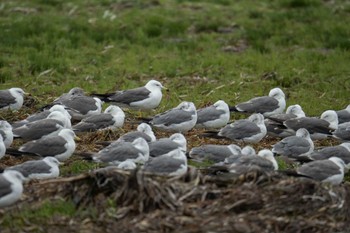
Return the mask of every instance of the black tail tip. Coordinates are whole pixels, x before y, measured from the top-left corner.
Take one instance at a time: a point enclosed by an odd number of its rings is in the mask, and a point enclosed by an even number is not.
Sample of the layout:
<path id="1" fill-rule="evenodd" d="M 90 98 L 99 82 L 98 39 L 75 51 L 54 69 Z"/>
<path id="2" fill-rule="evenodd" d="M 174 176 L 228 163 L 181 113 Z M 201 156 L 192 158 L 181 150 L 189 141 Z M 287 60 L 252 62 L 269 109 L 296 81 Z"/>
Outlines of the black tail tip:
<path id="1" fill-rule="evenodd" d="M 230 113 L 231 112 L 238 112 L 239 110 L 235 107 L 237 106 L 229 106 Z"/>

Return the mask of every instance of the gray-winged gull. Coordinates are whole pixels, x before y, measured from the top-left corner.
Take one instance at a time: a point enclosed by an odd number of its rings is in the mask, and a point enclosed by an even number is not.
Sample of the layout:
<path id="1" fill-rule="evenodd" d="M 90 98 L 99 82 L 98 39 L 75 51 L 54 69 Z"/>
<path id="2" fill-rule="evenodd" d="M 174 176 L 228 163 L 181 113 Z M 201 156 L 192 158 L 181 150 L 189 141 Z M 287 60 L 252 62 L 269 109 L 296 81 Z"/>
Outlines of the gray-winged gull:
<path id="1" fill-rule="evenodd" d="M 187 160 L 186 156 L 181 149 L 177 149 L 166 155 L 159 156 L 151 159 L 146 163 L 145 164 L 143 168 L 144 171 L 160 175 L 171 176 L 180 176 L 186 174 L 188 168 L 187 164 Z"/>
<path id="2" fill-rule="evenodd" d="M 19 110 L 22 106 L 24 101 L 24 96 L 25 92 L 20 88 L 9 88 L 11 89 L 1 90 L 0 91 L 0 110 L 3 109 Z"/>
<path id="3" fill-rule="evenodd" d="M 346 123 L 339 124 L 337 130 L 336 129 L 333 133 L 333 136 L 338 139 L 340 139 L 344 141 L 350 141 L 350 122 L 344 122 Z"/>
<path id="4" fill-rule="evenodd" d="M 304 176 L 311 178 L 318 181 L 331 183 L 336 185 L 341 183 L 343 181 L 344 175 L 345 166 L 344 161 L 337 157 L 331 157 L 331 158 L 324 160 L 320 160 L 314 161 L 307 163 L 304 164 L 297 169 L 297 173 Z"/>
<path id="5" fill-rule="evenodd" d="M 35 155 L 43 157 L 51 156 L 54 157 L 60 161 L 63 161 L 71 157 L 75 150 L 76 146 L 74 139 L 76 137 L 74 132 L 70 129 L 61 129 L 57 135 L 52 135 L 43 137 L 37 140 L 30 141 L 22 145 L 18 150 L 18 151 L 14 149 L 8 150 L 8 153 L 14 155 L 20 155 L 24 154 Z"/>
<path id="6" fill-rule="evenodd" d="M 51 135 L 57 135 L 60 130 L 64 128 L 67 128 L 70 124 L 70 120 L 64 115 L 61 112 L 57 111 L 53 111 L 55 112 L 50 113 L 48 117 L 45 119 L 40 120 L 28 123 L 24 125 L 13 130 L 14 137 L 19 137 L 25 140 L 34 140 L 39 139 L 44 136 Z"/>
<path id="7" fill-rule="evenodd" d="M 234 144 L 227 145 L 205 144 L 207 145 L 202 145 L 198 147 L 193 147 L 189 153 L 189 157 L 193 160 L 201 162 L 205 160 L 208 160 L 216 163 L 221 162 L 222 162 L 227 158 L 230 156 L 235 155 L 240 155 L 241 153 L 241 148 L 238 146 Z"/>
<path id="8" fill-rule="evenodd" d="M 310 117 L 304 117 L 291 119 L 284 121 L 284 125 L 290 129 L 295 130 L 295 131 L 301 128 L 304 128 L 308 130 L 310 134 L 312 139 L 323 139 L 332 135 L 332 132 L 338 128 L 338 118 L 336 112 L 332 110 L 328 110 L 322 113 L 320 118 Z"/>
<path id="9" fill-rule="evenodd" d="M 195 105 L 191 102 L 183 101 L 176 107 L 160 114 L 155 115 L 149 123 L 155 127 L 167 131 L 182 132 L 186 132 L 192 129 L 195 125 L 197 121 L 197 113 Z"/>
<path id="10" fill-rule="evenodd" d="M 274 145 L 273 146 L 272 152 L 277 154 L 280 155 L 286 156 L 289 158 L 301 161 L 308 160 L 310 160 L 309 155 L 313 152 L 314 148 L 314 144 L 310 137 L 309 133 L 306 129 L 302 128 L 298 129 L 295 136 L 286 137 Z"/>
<path id="11" fill-rule="evenodd" d="M 57 178 L 59 175 L 59 166 L 60 162 L 54 157 L 45 157 L 44 159 L 40 160 L 35 160 L 27 161 L 23 163 L 13 166 L 7 168 L 4 170 L 15 170 L 19 172 L 24 176 L 26 180 L 37 179 L 42 179 Z"/>
<path id="12" fill-rule="evenodd" d="M 7 148 L 12 144 L 14 137 L 12 129 L 12 126 L 6 121 L 0 121 L 0 133 L 2 137 L 6 148 Z"/>
<path id="13" fill-rule="evenodd" d="M 2 135 L 0 133 L 0 160 L 3 156 L 4 158 L 4 156 L 6 152 L 6 147 L 4 142 L 3 139 Z"/>
<path id="14" fill-rule="evenodd" d="M 156 138 L 151 126 L 146 123 L 142 123 L 137 126 L 137 129 L 138 130 L 129 132 L 121 136 L 117 141 L 131 142 L 140 137 L 144 138 L 148 143 L 156 140 Z"/>
<path id="15" fill-rule="evenodd" d="M 286 106 L 285 95 L 283 91 L 279 88 L 274 88 L 270 91 L 268 96 L 256 97 L 246 102 L 241 103 L 236 105 L 232 107 L 230 107 L 230 111 L 235 111 L 247 113 L 260 113 L 264 115 L 266 117 L 275 114 L 282 113 L 284 110 Z"/>
<path id="16" fill-rule="evenodd" d="M 117 106 L 112 105 L 105 109 L 104 113 L 89 116 L 89 117 L 85 118 L 80 122 L 77 124 L 73 126 L 73 130 L 77 132 L 89 132 L 99 130 L 111 129 L 112 130 L 122 127 L 124 123 L 125 115 L 122 109 Z"/>
<path id="17" fill-rule="evenodd" d="M 230 111 L 228 105 L 222 100 L 220 100 L 214 103 L 214 104 L 207 107 L 203 108 L 197 110 L 197 121 L 195 127 L 198 128 L 205 128 L 212 129 L 224 127 L 229 121 L 230 119 Z"/>
<path id="18" fill-rule="evenodd" d="M 243 156 L 242 156 L 236 161 L 230 165 L 229 169 L 230 173 L 240 174 L 245 173 L 249 171 L 255 170 L 262 171 L 273 171 L 278 170 L 278 164 L 276 160 L 271 151 L 267 149 L 262 149 L 264 150 L 259 151 L 257 155 Z"/>
<path id="19" fill-rule="evenodd" d="M 310 159 L 315 160 L 322 160 L 327 159 L 331 157 L 337 157 L 343 160 L 347 167 L 348 168 L 350 168 L 350 142 L 345 142 L 341 144 L 336 146 L 332 146 L 321 148 L 323 149 L 316 150 L 309 155 Z"/>
<path id="20" fill-rule="evenodd" d="M 340 110 L 336 111 L 336 112 L 338 116 L 338 123 L 341 124 L 346 122 L 350 122 L 350 104 L 344 109 Z"/>
<path id="21" fill-rule="evenodd" d="M 102 94 L 92 94 L 95 96 L 99 97 L 102 101 L 107 102 L 123 107 L 142 110 L 147 110 L 154 109 L 158 107 L 161 101 L 162 97 L 162 92 L 161 90 L 165 88 L 159 81 L 153 80 L 149 80 L 145 86 L 137 88 L 122 91 L 118 91 L 114 93 Z"/>
<path id="22" fill-rule="evenodd" d="M 258 113 L 257 114 L 253 114 L 247 119 L 237 120 L 221 129 L 218 133 L 218 136 L 226 138 L 237 141 L 241 141 L 251 143 L 256 143 L 262 140 L 265 136 L 267 132 L 266 127 L 264 123 L 264 117 L 262 114 Z"/>
<path id="23" fill-rule="evenodd" d="M 152 142 L 149 143 L 149 149 L 151 158 L 152 157 L 157 157 L 163 155 L 169 154 L 170 153 L 174 150 L 180 149 L 185 153 L 186 153 L 187 147 L 187 141 L 185 137 L 180 133 L 174 133 L 176 134 L 172 134 L 169 138 L 162 138 L 156 141 Z"/>
<path id="24" fill-rule="evenodd" d="M 21 173 L 17 171 L 13 171 L 9 170 L 10 171 L 5 171 L 1 174 L 0 175 L 0 208 L 6 207 L 11 205 L 15 203 L 15 202 L 19 200 L 23 192 L 23 184 L 22 184 L 24 180 L 25 179 Z"/>
<path id="25" fill-rule="evenodd" d="M 236 162 L 240 157 L 245 156 L 255 156 L 256 154 L 256 152 L 254 148 L 250 146 L 246 146 L 241 149 L 241 153 L 239 154 L 230 155 L 229 157 L 225 158 L 223 165 L 224 164 L 231 164 Z"/>
<path id="26" fill-rule="evenodd" d="M 101 150 L 97 154 L 92 155 L 92 159 L 97 162 L 108 163 L 112 165 L 118 165 L 122 162 L 128 160 L 132 161 L 136 163 L 145 163 L 149 158 L 149 148 L 148 143 L 141 137 L 136 139 L 132 142 L 116 142 L 111 144 L 107 147 Z"/>

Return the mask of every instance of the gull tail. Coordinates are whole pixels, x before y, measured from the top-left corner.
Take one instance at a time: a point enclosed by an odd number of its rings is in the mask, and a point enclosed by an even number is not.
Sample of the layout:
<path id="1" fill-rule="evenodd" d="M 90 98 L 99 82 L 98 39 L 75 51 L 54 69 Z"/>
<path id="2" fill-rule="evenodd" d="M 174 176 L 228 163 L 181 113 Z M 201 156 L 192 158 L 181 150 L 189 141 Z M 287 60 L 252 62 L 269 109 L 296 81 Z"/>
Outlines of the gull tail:
<path id="1" fill-rule="evenodd" d="M 21 156 L 26 155 L 37 156 L 39 155 L 29 152 L 24 152 L 17 150 L 19 149 L 11 148 L 7 148 L 6 150 L 6 154 L 8 154 L 14 156 Z"/>
<path id="2" fill-rule="evenodd" d="M 229 106 L 230 113 L 231 112 L 241 112 L 235 107 L 237 106 Z"/>
<path id="3" fill-rule="evenodd" d="M 93 157 L 94 153 L 90 152 L 76 152 L 73 154 L 81 157 L 82 157 L 83 160 L 89 161 L 93 161 Z"/>
<path id="4" fill-rule="evenodd" d="M 114 93 L 109 93 L 101 94 L 95 93 L 91 93 L 90 96 L 96 97 L 100 99 L 101 101 L 106 102 L 114 102 L 109 98 L 112 96 L 116 94 Z"/>
<path id="5" fill-rule="evenodd" d="M 205 132 L 199 135 L 199 136 L 204 137 L 206 137 L 218 139 L 225 139 L 225 137 L 221 136 L 218 135 L 218 131 L 205 131 Z"/>
<path id="6" fill-rule="evenodd" d="M 306 175 L 300 174 L 296 172 L 298 171 L 289 169 L 288 170 L 284 170 L 278 171 L 279 173 L 292 177 L 307 178 L 312 179 L 312 178 Z"/>

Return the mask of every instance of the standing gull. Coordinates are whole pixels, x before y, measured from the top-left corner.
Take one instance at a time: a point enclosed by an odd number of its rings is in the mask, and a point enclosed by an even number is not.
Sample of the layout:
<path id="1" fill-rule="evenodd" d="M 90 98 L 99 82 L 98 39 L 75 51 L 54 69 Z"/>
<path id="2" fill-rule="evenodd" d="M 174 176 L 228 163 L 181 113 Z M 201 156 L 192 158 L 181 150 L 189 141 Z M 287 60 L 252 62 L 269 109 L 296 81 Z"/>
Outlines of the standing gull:
<path id="1" fill-rule="evenodd" d="M 230 156 L 235 155 L 240 155 L 241 153 L 241 148 L 238 146 L 234 144 L 226 145 L 222 145 L 208 144 L 206 145 L 202 145 L 198 147 L 193 147 L 189 153 L 189 157 L 193 160 L 201 162 L 205 160 L 208 160 L 216 163 L 221 162 L 222 162 L 227 158 Z"/>
<path id="2" fill-rule="evenodd" d="M 145 110 L 149 110 L 154 109 L 158 107 L 161 101 L 162 97 L 162 92 L 161 90 L 166 88 L 158 81 L 154 80 L 150 80 L 144 87 L 141 87 L 122 91 L 118 91 L 114 93 L 106 94 L 92 94 L 95 96 L 99 97 L 102 101 L 106 102 L 110 102 L 117 105 L 121 107 L 125 107 L 134 109 Z"/>
<path id="3" fill-rule="evenodd" d="M 165 112 L 154 116 L 149 123 L 155 127 L 167 131 L 182 132 L 186 132 L 192 129 L 195 125 L 197 121 L 197 113 L 195 105 L 191 102 L 184 101 L 176 107 Z"/>
<path id="4" fill-rule="evenodd" d="M 269 92 L 269 96 L 256 97 L 246 102 L 241 103 L 236 105 L 232 107 L 230 107 L 230 111 L 242 112 L 247 113 L 260 113 L 264 115 L 266 117 L 275 114 L 282 113 L 284 110 L 286 106 L 285 95 L 283 91 L 279 88 L 274 88 Z"/>
<path id="5" fill-rule="evenodd" d="M 350 168 L 350 144 L 348 141 L 337 146 L 333 146 L 325 147 L 312 153 L 311 153 L 309 157 L 313 160 L 322 160 L 327 159 L 331 157 L 337 157 L 343 160 L 347 167 L 348 168 Z"/>
<path id="6" fill-rule="evenodd" d="M 318 181 L 324 182 L 328 182 L 335 185 L 339 184 L 343 181 L 344 175 L 345 166 L 344 161 L 337 157 L 331 157 L 331 158 L 324 160 L 313 161 L 308 163 L 306 163 L 301 166 L 297 169 L 297 173 L 304 176 L 311 178 Z"/>
<path id="7" fill-rule="evenodd" d="M 56 158 L 52 157 L 45 157 L 45 158 L 41 160 L 37 160 L 27 161 L 21 164 L 20 164 L 6 168 L 6 170 L 14 170 L 20 172 L 24 176 L 26 180 L 37 179 L 42 179 L 57 178 L 59 175 L 59 165 L 60 163 Z"/>
<path id="8" fill-rule="evenodd" d="M 185 153 L 186 153 L 187 147 L 187 142 L 185 136 L 180 133 L 174 133 L 176 134 L 172 134 L 169 138 L 162 138 L 156 141 L 152 142 L 149 143 L 149 149 L 151 158 L 152 157 L 156 157 L 168 154 L 175 150 L 179 149 Z"/>
<path id="9" fill-rule="evenodd" d="M 295 136 L 286 137 L 274 145 L 273 146 L 272 152 L 277 154 L 280 155 L 286 156 L 289 158 L 301 161 L 308 160 L 310 160 L 309 155 L 313 152 L 314 148 L 314 144 L 310 137 L 309 133 L 306 129 L 302 128 L 298 129 Z"/>
<path id="10" fill-rule="evenodd" d="M 70 129 L 63 129 L 57 134 L 59 135 L 46 136 L 34 141 L 30 141 L 22 145 L 18 150 L 18 151 L 14 149 L 8 150 L 8 153 L 14 155 L 20 155 L 24 154 L 33 155 L 44 157 L 50 156 L 54 157 L 60 161 L 64 161 L 71 157 L 75 150 L 76 146 L 74 139 L 76 134 Z"/>
<path id="11" fill-rule="evenodd" d="M 122 127 L 124 123 L 125 115 L 122 109 L 117 106 L 112 105 L 105 109 L 104 113 L 93 115 L 83 119 L 82 121 L 74 126 L 73 125 L 73 130 L 77 132 L 89 132 L 99 130 L 109 129 L 114 130 L 114 129 Z"/>
<path id="12" fill-rule="evenodd" d="M 214 129 L 216 128 L 220 128 L 224 126 L 229 122 L 230 118 L 230 113 L 228 105 L 222 100 L 218 101 L 212 105 L 205 108 L 198 109 L 197 112 L 197 117 L 196 128 L 210 128 Z"/>
<path id="13" fill-rule="evenodd" d="M 0 110 L 3 109 L 19 110 L 22 106 L 24 101 L 24 96 L 25 92 L 20 88 L 9 88 L 11 89 L 4 90 L 0 90 Z"/>
<path id="14" fill-rule="evenodd" d="M 11 205 L 20 199 L 21 196 L 23 192 L 23 185 L 22 183 L 25 179 L 21 173 L 17 171 L 13 171 L 9 170 L 10 171 L 5 171 L 1 174 L 0 175 L 0 208 L 6 207 Z"/>
<path id="15" fill-rule="evenodd" d="M 338 116 L 338 120 L 339 124 L 345 123 L 346 122 L 350 122 L 350 103 L 345 109 L 337 111 L 336 112 Z"/>
<path id="16" fill-rule="evenodd" d="M 14 136 L 13 135 L 12 126 L 6 121 L 0 121 L 0 134 L 2 137 L 6 148 L 10 147 L 11 143 L 12 144 Z"/>

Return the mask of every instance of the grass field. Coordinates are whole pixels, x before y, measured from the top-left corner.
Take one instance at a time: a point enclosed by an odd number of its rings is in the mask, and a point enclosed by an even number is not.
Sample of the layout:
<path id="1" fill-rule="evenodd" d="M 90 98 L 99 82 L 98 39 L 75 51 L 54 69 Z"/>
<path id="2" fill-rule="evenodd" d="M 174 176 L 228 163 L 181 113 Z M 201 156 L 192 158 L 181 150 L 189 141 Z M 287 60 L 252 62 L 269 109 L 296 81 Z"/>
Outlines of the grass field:
<path id="1" fill-rule="evenodd" d="M 342 109 L 350 103 L 350 3 L 346 1 L 296 0 L 239 0 L 235 1 L 225 0 L 115 0 L 87 1 L 35 0 L 29 1 L 5 0 L 0 2 L 0 89 L 18 86 L 30 93 L 35 102 L 16 113 L 0 113 L 0 117 L 11 121 L 23 118 L 70 89 L 77 86 L 88 92 L 105 92 L 141 86 L 151 79 L 157 79 L 170 89 L 156 112 L 161 112 L 177 105 L 182 100 L 193 101 L 198 108 L 222 99 L 231 105 L 258 96 L 268 94 L 269 90 L 278 86 L 287 94 L 287 105 L 300 103 L 307 115 L 316 116 L 329 109 Z M 45 221 L 52 226 L 59 215 L 64 219 L 74 216 L 80 219 L 94 219 L 94 209 L 85 210 L 75 209 L 73 203 L 59 200 L 54 204 L 45 202 L 39 207 L 21 206 L 21 212 L 11 209 L 11 215 L 3 215 L 1 224 L 15 231 L 24 226 L 30 231 L 45 231 L 45 227 L 40 228 L 40 223 Z M 68 176 L 86 171 L 98 166 L 82 162 L 75 158 L 62 168 L 62 175 Z M 196 131 L 188 135 L 193 140 L 189 145 L 197 145 L 203 141 L 196 140 Z M 119 136 L 120 132 L 102 135 L 103 139 Z M 80 151 L 94 146 L 87 143 L 77 146 Z M 269 146 L 272 142 L 266 141 L 261 147 Z M 243 117 L 239 115 L 232 115 L 232 119 Z M 31 222 L 36 228 L 29 228 Z M 334 144 L 330 141 L 323 144 Z M 109 209 L 113 210 L 113 202 Z"/>

